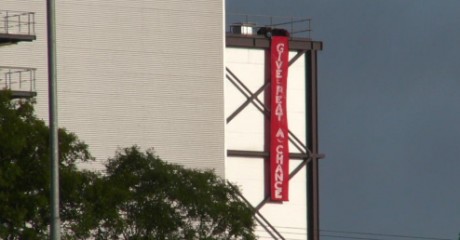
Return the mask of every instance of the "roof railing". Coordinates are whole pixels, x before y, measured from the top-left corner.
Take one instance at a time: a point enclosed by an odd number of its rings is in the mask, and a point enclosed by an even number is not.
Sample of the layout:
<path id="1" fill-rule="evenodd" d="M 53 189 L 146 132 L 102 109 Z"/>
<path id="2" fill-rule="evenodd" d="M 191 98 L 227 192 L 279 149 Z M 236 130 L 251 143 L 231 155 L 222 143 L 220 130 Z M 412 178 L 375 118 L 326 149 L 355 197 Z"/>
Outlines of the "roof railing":
<path id="1" fill-rule="evenodd" d="M 30 35 L 35 35 L 35 13 L 31 12 L 16 11 L 4 10 L 0 10 L 0 33 L 7 34 Z"/>
<path id="2" fill-rule="evenodd" d="M 310 38 L 312 30 L 311 27 L 311 18 L 303 17 L 288 17 L 276 16 L 260 15 L 238 14 L 231 13 L 226 15 L 226 24 L 229 28 L 228 30 L 230 33 L 235 25 L 250 26 L 254 29 L 254 32 L 257 32 L 257 30 L 264 27 L 275 28 L 280 28 L 284 29 L 288 31 L 292 37 L 305 37 Z"/>
<path id="3" fill-rule="evenodd" d="M 35 76 L 36 70 L 35 68 L 17 67 L 4 66 L 0 66 L 0 89 L 23 92 L 35 92 L 36 90 L 35 82 L 36 78 Z"/>

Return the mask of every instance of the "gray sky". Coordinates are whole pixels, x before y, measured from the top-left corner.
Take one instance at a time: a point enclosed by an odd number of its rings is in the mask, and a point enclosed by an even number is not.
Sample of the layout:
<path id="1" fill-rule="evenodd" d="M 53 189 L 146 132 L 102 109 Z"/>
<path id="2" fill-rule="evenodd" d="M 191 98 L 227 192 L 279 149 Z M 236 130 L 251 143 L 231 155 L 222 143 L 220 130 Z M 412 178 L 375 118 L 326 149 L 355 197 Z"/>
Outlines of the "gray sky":
<path id="1" fill-rule="evenodd" d="M 281 16 L 312 17 L 313 39 L 323 41 L 324 49 L 319 55 L 320 133 L 320 149 L 327 157 L 320 162 L 320 203 L 321 229 L 456 239 L 460 229 L 460 0 L 227 0 L 227 13 L 263 14 Z M 394 237 L 353 235 L 357 237 L 377 239 L 398 239 Z M 328 232 L 320 232 L 324 235 L 346 235 Z M 338 238 L 321 237 L 326 240 Z"/>

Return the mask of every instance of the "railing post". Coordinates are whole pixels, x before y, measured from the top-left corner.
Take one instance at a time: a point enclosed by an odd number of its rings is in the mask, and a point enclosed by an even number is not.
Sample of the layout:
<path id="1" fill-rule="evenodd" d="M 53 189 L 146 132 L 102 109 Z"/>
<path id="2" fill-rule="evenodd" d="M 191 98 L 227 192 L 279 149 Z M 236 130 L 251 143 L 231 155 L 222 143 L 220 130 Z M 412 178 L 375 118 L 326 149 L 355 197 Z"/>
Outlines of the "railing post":
<path id="1" fill-rule="evenodd" d="M 5 19 L 4 23 L 5 27 L 5 31 L 7 35 L 8 34 L 8 30 L 9 26 L 8 19 L 9 18 L 8 15 L 8 11 L 6 11 Z"/>
<path id="2" fill-rule="evenodd" d="M 35 35 L 35 13 L 31 13 L 32 17 L 32 34 Z"/>
<path id="3" fill-rule="evenodd" d="M 18 72 L 19 76 L 19 89 L 22 89 L 22 71 L 20 71 Z"/>
<path id="4" fill-rule="evenodd" d="M 21 33 L 21 15 L 23 14 L 19 14 L 18 17 L 18 32 Z"/>
<path id="5" fill-rule="evenodd" d="M 7 82 L 7 75 L 5 72 L 4 76 L 5 82 L 5 89 L 9 89 L 6 87 L 8 87 Z"/>
<path id="6" fill-rule="evenodd" d="M 8 73 L 5 74 L 5 78 L 7 83 L 6 87 L 7 89 L 11 88 L 11 68 L 10 70 L 9 68 Z"/>
<path id="7" fill-rule="evenodd" d="M 31 14 L 29 12 L 27 15 L 27 27 L 28 35 L 30 35 L 30 24 L 31 16 L 30 18 Z"/>
<path id="8" fill-rule="evenodd" d="M 32 81 L 32 91 L 35 91 L 36 89 L 36 70 L 34 69 L 32 73 L 33 76 Z"/>

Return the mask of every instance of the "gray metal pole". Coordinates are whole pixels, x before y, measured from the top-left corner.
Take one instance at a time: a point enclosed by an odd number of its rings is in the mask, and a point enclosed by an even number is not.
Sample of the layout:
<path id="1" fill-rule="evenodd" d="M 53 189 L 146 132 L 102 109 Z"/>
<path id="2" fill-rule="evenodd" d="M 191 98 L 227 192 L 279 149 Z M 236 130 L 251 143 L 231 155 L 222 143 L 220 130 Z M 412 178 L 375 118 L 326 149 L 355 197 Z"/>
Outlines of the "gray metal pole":
<path id="1" fill-rule="evenodd" d="M 48 80 L 49 114 L 50 133 L 51 177 L 51 191 L 50 195 L 51 203 L 51 225 L 50 234 L 51 240 L 60 240 L 60 227 L 59 204 L 59 168 L 58 145 L 58 129 L 57 106 L 56 56 L 55 9 L 55 4 L 54 0 L 47 0 L 47 31 L 48 53 Z"/>

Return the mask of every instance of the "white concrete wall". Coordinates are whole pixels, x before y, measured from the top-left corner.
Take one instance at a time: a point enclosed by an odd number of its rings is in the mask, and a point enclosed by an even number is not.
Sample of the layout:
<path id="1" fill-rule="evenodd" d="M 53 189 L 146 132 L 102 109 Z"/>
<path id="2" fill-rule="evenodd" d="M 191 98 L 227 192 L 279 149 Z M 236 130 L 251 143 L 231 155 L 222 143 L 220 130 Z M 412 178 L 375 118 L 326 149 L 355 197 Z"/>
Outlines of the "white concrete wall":
<path id="1" fill-rule="evenodd" d="M 224 174 L 223 53 L 224 49 L 223 1 L 207 0 L 186 1 L 176 0 L 90 0 L 86 1 L 72 0 L 56 1 L 59 125 L 73 131 L 90 146 L 90 150 L 97 159 L 98 164 L 91 164 L 91 168 L 102 169 L 102 163 L 119 147 L 125 147 L 137 144 L 144 149 L 154 147 L 158 155 L 166 160 L 196 168 L 213 168 L 220 176 Z M 36 25 L 37 41 L 0 47 L 0 65 L 28 67 L 37 67 L 37 114 L 47 120 L 47 96 L 46 33 L 46 1 L 36 0 L 21 1 L 13 0 L 1 0 L 1 9 L 36 12 Z"/>
<path id="2" fill-rule="evenodd" d="M 306 183 L 306 166 L 289 181 L 289 201 L 281 203 L 267 203 L 259 212 L 287 239 L 306 239 L 307 232 L 306 228 L 307 214 Z M 249 105 L 226 126 L 226 148 L 233 150 L 263 151 L 265 148 L 264 115 L 252 105 Z M 229 180 L 242 188 L 243 193 L 253 206 L 257 205 L 264 199 L 267 180 L 265 176 L 264 158 L 226 157 L 226 175 Z M 287 102 L 288 125 L 290 130 L 305 144 L 306 134 L 305 91 L 305 58 L 301 58 L 289 67 L 288 77 Z M 252 92 L 256 92 L 264 83 L 265 65 L 265 55 L 263 50 L 234 48 L 227 47 L 225 53 L 225 64 Z M 226 79 L 225 86 L 225 112 L 227 117 L 247 100 L 235 86 Z M 256 231 L 260 239 L 273 239 L 260 225 Z M 290 160 L 290 170 L 293 171 L 301 162 L 300 160 Z M 290 152 L 300 152 L 291 143 Z M 259 95 L 259 101 L 264 102 L 265 92 Z M 290 59 L 294 56 L 295 52 L 290 52 Z"/>

